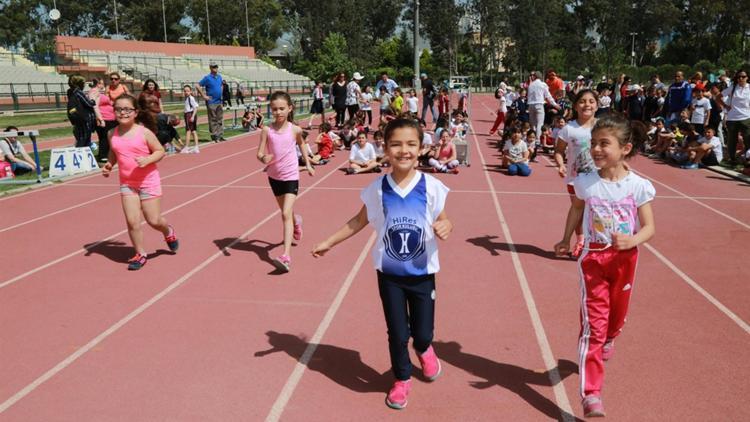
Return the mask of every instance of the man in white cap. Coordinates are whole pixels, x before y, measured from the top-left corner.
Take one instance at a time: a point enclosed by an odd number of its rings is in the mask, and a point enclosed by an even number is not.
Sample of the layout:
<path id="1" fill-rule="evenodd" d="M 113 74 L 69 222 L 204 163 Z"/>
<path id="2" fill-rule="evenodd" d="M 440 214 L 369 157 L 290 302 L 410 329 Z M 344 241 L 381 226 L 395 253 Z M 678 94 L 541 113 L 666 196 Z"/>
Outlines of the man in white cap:
<path id="1" fill-rule="evenodd" d="M 627 88 L 630 93 L 627 97 L 626 109 L 628 118 L 632 121 L 644 121 L 645 98 L 643 94 L 643 90 L 641 86 L 637 84 L 633 84 Z"/>
<path id="2" fill-rule="evenodd" d="M 354 72 L 352 79 L 347 85 L 346 90 L 346 99 L 345 103 L 348 114 L 348 120 L 352 120 L 355 116 L 359 108 L 359 103 L 361 99 L 362 92 L 359 83 L 364 77 L 358 72 Z"/>

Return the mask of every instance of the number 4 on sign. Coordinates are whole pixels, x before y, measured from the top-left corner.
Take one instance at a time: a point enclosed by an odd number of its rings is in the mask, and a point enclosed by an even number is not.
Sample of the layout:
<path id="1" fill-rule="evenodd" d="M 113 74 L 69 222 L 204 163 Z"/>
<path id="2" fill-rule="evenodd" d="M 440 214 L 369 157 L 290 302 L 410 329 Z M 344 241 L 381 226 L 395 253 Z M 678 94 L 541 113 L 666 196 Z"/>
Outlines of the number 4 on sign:
<path id="1" fill-rule="evenodd" d="M 64 154 L 60 154 L 57 160 L 54 165 L 54 168 L 59 169 L 59 171 L 64 173 L 66 168 L 65 161 L 65 156 Z"/>

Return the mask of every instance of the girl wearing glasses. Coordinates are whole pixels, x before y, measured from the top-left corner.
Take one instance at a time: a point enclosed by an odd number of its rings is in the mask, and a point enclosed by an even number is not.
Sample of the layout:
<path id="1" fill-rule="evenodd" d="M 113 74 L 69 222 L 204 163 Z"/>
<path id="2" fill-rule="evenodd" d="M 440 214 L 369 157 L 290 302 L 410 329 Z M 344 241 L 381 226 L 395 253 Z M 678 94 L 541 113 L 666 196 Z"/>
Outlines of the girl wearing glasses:
<path id="1" fill-rule="evenodd" d="M 141 229 L 141 212 L 150 226 L 163 234 L 168 247 L 174 253 L 178 250 L 179 244 L 172 226 L 168 224 L 161 212 L 160 199 L 162 194 L 160 176 L 155 164 L 164 157 L 165 153 L 155 134 L 157 123 L 148 110 L 138 109 L 136 97 L 125 94 L 115 99 L 114 108 L 118 126 L 109 132 L 110 150 L 108 161 L 102 168 L 103 176 L 108 177 L 115 164 L 119 164 L 119 177 L 122 205 L 128 228 L 128 233 L 135 250 L 135 256 L 128 261 L 128 270 L 138 270 L 146 264 L 147 255 L 143 242 L 143 235 Z"/>

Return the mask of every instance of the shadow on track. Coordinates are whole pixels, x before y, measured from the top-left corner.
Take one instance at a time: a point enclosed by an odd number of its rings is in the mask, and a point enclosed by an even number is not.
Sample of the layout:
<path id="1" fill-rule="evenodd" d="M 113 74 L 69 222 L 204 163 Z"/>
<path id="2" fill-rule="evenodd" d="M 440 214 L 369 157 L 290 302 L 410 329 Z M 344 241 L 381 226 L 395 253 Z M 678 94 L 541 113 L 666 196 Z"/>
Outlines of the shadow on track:
<path id="1" fill-rule="evenodd" d="M 83 247 L 86 251 L 85 256 L 90 256 L 93 254 L 97 254 L 105 257 L 114 262 L 125 264 L 129 262 L 127 261 L 136 253 L 131 245 L 121 241 L 111 240 L 107 240 L 102 242 L 94 242 L 84 245 Z M 163 249 L 159 249 L 152 253 L 148 253 L 147 258 L 150 260 L 162 255 L 173 255 L 176 253 Z"/>
<path id="2" fill-rule="evenodd" d="M 394 380 L 390 370 L 382 374 L 361 361 L 360 352 L 326 344 L 318 344 L 310 360 L 306 365 L 308 369 L 320 373 L 341 386 L 356 392 L 365 393 L 375 392 L 380 393 L 386 393 Z M 254 357 L 262 357 L 274 353 L 283 352 L 299 362 L 310 343 L 302 336 L 269 331 L 265 333 L 272 348 L 254 353 Z"/>
<path id="3" fill-rule="evenodd" d="M 439 358 L 449 364 L 482 379 L 469 384 L 476 389 L 487 389 L 496 386 L 506 389 L 516 394 L 544 415 L 552 419 L 563 420 L 563 411 L 554 402 L 538 392 L 532 385 L 537 386 L 552 387 L 548 372 L 538 372 L 510 364 L 496 362 L 484 357 L 464 352 L 461 345 L 456 342 L 445 342 L 435 341 L 433 346 Z M 566 360 L 559 360 L 557 369 L 562 380 L 579 371 L 576 363 Z M 577 419 L 572 415 L 566 414 L 566 419 Z"/>
<path id="4" fill-rule="evenodd" d="M 508 243 L 492 241 L 498 238 L 498 236 L 485 235 L 480 237 L 472 238 L 465 240 L 469 243 L 487 250 L 491 255 L 496 256 L 500 255 L 499 251 L 510 252 L 510 246 Z M 563 260 L 569 260 L 569 258 L 556 256 L 553 251 L 541 249 L 538 246 L 525 244 L 514 244 L 516 251 L 519 253 L 536 255 L 546 259 Z"/>
<path id="5" fill-rule="evenodd" d="M 265 262 L 272 266 L 273 266 L 273 261 L 271 257 L 270 252 L 277 247 L 282 245 L 284 243 L 272 243 L 257 239 L 250 240 L 240 239 L 233 237 L 229 237 L 221 239 L 217 239 L 212 242 L 221 250 L 224 256 L 231 256 L 230 249 L 235 250 L 255 253 L 261 261 Z M 279 275 L 284 273 L 276 269 L 268 273 L 270 275 Z M 232 243 L 239 240 L 237 243 L 232 244 Z"/>

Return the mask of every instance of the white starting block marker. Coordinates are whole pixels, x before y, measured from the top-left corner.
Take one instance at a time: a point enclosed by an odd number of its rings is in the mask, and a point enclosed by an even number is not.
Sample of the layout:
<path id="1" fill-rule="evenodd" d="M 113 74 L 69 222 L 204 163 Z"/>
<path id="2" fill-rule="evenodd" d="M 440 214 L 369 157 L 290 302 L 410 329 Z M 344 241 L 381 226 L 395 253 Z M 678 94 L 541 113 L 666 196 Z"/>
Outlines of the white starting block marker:
<path id="1" fill-rule="evenodd" d="M 49 177 L 61 177 L 98 170 L 99 166 L 90 148 L 86 147 L 78 148 L 71 147 L 67 148 L 57 148 L 52 150 L 50 156 Z"/>

